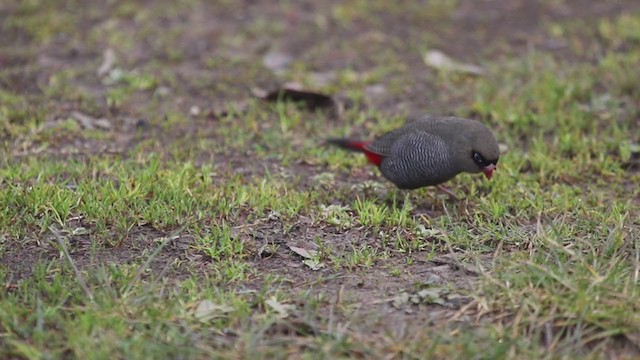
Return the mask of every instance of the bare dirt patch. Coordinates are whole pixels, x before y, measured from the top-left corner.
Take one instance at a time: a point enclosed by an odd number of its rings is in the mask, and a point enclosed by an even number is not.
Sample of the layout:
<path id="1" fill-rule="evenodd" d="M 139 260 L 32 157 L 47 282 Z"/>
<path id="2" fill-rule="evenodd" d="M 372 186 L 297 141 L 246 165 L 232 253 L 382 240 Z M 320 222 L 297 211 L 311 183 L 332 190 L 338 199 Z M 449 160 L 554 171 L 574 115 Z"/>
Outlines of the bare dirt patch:
<path id="1" fill-rule="evenodd" d="M 81 37 L 54 30 L 50 40 L 39 45 L 34 34 L 20 27 L 0 32 L 0 86 L 31 100 L 45 113 L 42 133 L 63 123 L 74 110 L 109 120 L 110 128 L 97 130 L 91 137 L 77 130 L 32 138 L 1 134 L 13 156 L 12 164 L 36 156 L 60 160 L 93 156 L 113 156 L 114 160 L 156 152 L 166 161 L 172 161 L 171 145 L 201 141 L 214 145 L 228 140 L 219 119 L 205 115 L 219 104 L 252 102 L 251 87 L 273 88 L 287 81 L 308 82 L 302 74 L 311 72 L 332 78 L 338 70 L 351 69 L 353 78 L 370 76 L 384 95 L 368 97 L 358 109 L 376 108 L 386 113 L 450 113 L 454 107 L 469 103 L 472 93 L 454 90 L 464 87 L 464 80 L 454 80 L 444 92 L 435 79 L 438 75 L 424 66 L 420 46 L 442 50 L 456 59 L 473 62 L 494 53 L 514 57 L 534 49 L 569 54 L 569 46 L 550 37 L 544 26 L 551 21 L 607 17 L 640 9 L 638 2 L 554 1 L 460 1 L 454 12 L 439 18 L 377 9 L 364 16 L 344 14 L 344 24 L 330 16 L 340 2 L 296 2 L 285 9 L 272 2 L 235 2 L 227 7 L 201 3 L 189 11 L 178 9 L 175 16 L 160 16 L 151 10 L 143 15 L 154 18 L 144 26 L 125 10 L 99 6 L 74 29 Z M 232 222 L 235 240 L 246 244 L 245 256 L 254 275 L 240 284 L 225 285 L 259 290 L 268 275 L 278 275 L 286 280 L 284 287 L 293 293 L 307 292 L 325 295 L 325 304 L 340 305 L 342 320 L 357 315 L 365 319 L 360 327 L 363 332 L 379 333 L 396 328 L 411 329 L 447 320 L 472 301 L 465 292 L 477 278 L 473 265 L 456 258 L 457 253 L 438 250 L 431 258 L 424 252 L 388 251 L 370 226 L 341 229 L 300 215 L 293 225 L 277 218 L 246 225 L 241 217 Z M 206 275 L 213 260 L 194 250 L 192 235 L 136 226 L 116 246 L 97 243 L 88 235 L 65 235 L 74 261 L 82 271 L 109 264 L 141 266 L 162 246 L 150 263 L 145 276 L 183 277 Z M 237 174 L 252 182 L 268 173 L 289 172 L 293 189 L 308 189 L 317 186 L 310 178 L 328 171 L 325 164 L 294 163 L 283 166 L 278 158 L 257 157 L 255 149 L 230 146 L 211 150 L 204 146 L 186 156 L 197 165 L 211 165 L 217 175 Z M 65 261 L 51 234 L 10 242 L 0 259 L 9 276 L 9 287 L 30 276 L 35 265 L 43 261 Z M 380 179 L 374 171 L 354 168 L 350 177 L 338 174 L 333 185 L 345 194 L 352 185 Z M 291 245 L 318 250 L 318 240 L 324 248 L 323 267 L 313 271 L 290 249 Z M 290 57 L 289 74 L 281 77 L 263 66 L 266 52 L 277 51 Z M 437 194 L 433 199 L 414 199 L 416 213 L 436 217 L 446 213 Z M 424 289 L 445 289 L 440 298 L 393 303 L 402 292 L 412 296 Z M 108 49 L 115 48 L 118 71 L 106 76 L 95 74 Z M 380 253 L 371 264 L 348 265 L 355 248 Z M 0 24 L 18 13 L 17 5 L 4 5 L 0 7 Z M 114 39 L 95 38 L 101 28 L 120 29 Z M 629 162 L 629 172 L 637 172 L 638 160 L 636 154 Z M 364 121 L 354 133 L 368 134 L 368 122 Z M 353 192 L 342 197 L 345 202 L 353 201 L 361 194 Z M 329 119 L 332 128 L 344 125 L 343 120 Z M 277 116 L 273 112 L 260 121 L 273 121 Z M 395 205 L 389 198 L 380 200 L 390 207 Z M 278 110 L 265 104 L 264 113 Z M 8 123 L 25 121 L 16 115 Z M 225 176 L 218 176 L 213 183 L 226 181 Z M 321 313 L 329 315 L 329 305 Z"/>

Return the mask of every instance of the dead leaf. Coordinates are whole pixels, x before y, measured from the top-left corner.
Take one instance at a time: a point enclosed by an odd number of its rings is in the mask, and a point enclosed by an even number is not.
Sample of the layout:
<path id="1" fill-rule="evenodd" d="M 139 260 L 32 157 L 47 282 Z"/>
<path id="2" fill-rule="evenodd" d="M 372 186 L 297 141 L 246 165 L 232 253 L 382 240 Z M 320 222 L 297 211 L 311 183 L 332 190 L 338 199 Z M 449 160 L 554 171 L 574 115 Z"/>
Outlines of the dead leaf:
<path id="1" fill-rule="evenodd" d="M 81 126 L 87 129 L 93 129 L 97 128 L 106 129 L 111 129 L 111 123 L 108 119 L 102 118 L 95 118 L 82 113 L 77 111 L 73 111 L 70 116 L 75 119 Z"/>
<path id="2" fill-rule="evenodd" d="M 201 111 L 200 107 L 196 105 L 192 105 L 194 106 L 191 106 L 189 111 L 192 116 L 196 116 L 200 115 Z"/>
<path id="3" fill-rule="evenodd" d="M 311 270 L 315 271 L 319 270 L 326 265 L 318 259 L 318 252 L 315 250 L 307 249 L 300 247 L 288 245 L 291 251 L 304 258 L 303 263 L 304 265 L 308 266 Z"/>
<path id="4" fill-rule="evenodd" d="M 445 305 L 445 299 L 443 299 L 442 295 L 446 294 L 446 290 L 442 288 L 431 288 L 429 289 L 425 289 L 420 291 L 413 296 L 412 297 L 412 302 L 416 304 L 424 303 L 425 304 L 432 304 Z"/>
<path id="5" fill-rule="evenodd" d="M 409 303 L 410 298 L 410 296 L 407 292 L 402 292 L 401 294 L 397 296 L 392 299 L 392 305 L 397 308 L 400 308 Z"/>
<path id="6" fill-rule="evenodd" d="M 288 304 L 284 304 L 278 301 L 275 297 L 271 297 L 271 298 L 265 301 L 265 304 L 272 308 L 274 311 L 278 313 L 281 318 L 285 318 L 288 317 L 291 311 L 295 310 L 295 305 Z"/>
<path id="7" fill-rule="evenodd" d="M 312 72 L 308 74 L 309 79 L 310 83 L 317 87 L 321 87 L 329 85 L 337 79 L 337 71 L 327 71 L 325 72 Z"/>
<path id="8" fill-rule="evenodd" d="M 366 99 L 373 100 L 379 99 L 384 97 L 387 92 L 387 90 L 385 86 L 381 84 L 374 84 L 376 85 L 371 85 L 364 88 L 364 94 Z"/>
<path id="9" fill-rule="evenodd" d="M 215 318 L 223 316 L 233 311 L 233 307 L 227 305 L 217 304 L 214 303 L 209 300 L 201 300 L 198 304 L 193 312 L 193 316 L 200 322 L 207 322 Z"/>
<path id="10" fill-rule="evenodd" d="M 92 232 L 84 227 L 77 227 L 71 231 L 71 235 L 73 236 L 77 236 L 86 235 L 91 233 Z"/>
<path id="11" fill-rule="evenodd" d="M 277 75 L 281 75 L 283 73 L 287 66 L 293 59 L 290 55 L 282 52 L 274 51 L 270 51 L 264 56 L 263 61 L 263 65 Z"/>
<path id="12" fill-rule="evenodd" d="M 316 271 L 322 269 L 325 265 L 324 263 L 314 259 L 307 259 L 303 261 L 303 265 L 304 264 L 310 268 L 311 270 Z"/>
<path id="13" fill-rule="evenodd" d="M 446 306 L 449 293 L 448 289 L 441 287 L 432 287 L 413 293 L 403 292 L 391 299 L 393 307 L 400 308 L 408 304 L 413 304 L 417 305 L 422 304 L 436 304 Z M 453 298 L 458 299 L 455 295 Z"/>
<path id="14" fill-rule="evenodd" d="M 103 57 L 103 61 L 99 67 L 96 72 L 98 77 L 103 77 L 108 74 L 115 64 L 116 60 L 115 51 L 111 48 L 107 48 L 104 52 Z"/>
<path id="15" fill-rule="evenodd" d="M 171 95 L 172 91 L 170 87 L 166 86 L 158 86 L 153 94 L 156 95 L 159 97 L 166 97 L 170 95 Z"/>
<path id="16" fill-rule="evenodd" d="M 454 60 L 442 52 L 437 50 L 426 51 L 423 59 L 426 65 L 442 71 L 448 71 L 480 76 L 485 74 L 485 69 L 477 65 L 458 62 Z"/>
<path id="17" fill-rule="evenodd" d="M 293 246 L 289 246 L 290 250 L 302 257 L 306 259 L 312 259 L 316 257 L 317 255 L 317 251 L 315 250 L 309 250 L 299 247 Z"/>
<path id="18" fill-rule="evenodd" d="M 440 284 L 442 281 L 442 277 L 437 274 L 433 273 L 429 273 L 423 281 L 418 284 L 418 286 L 423 287 L 427 287 L 432 286 L 436 284 Z"/>
<path id="19" fill-rule="evenodd" d="M 302 104 L 306 110 L 313 111 L 317 111 L 318 110 L 330 112 L 335 116 L 340 116 L 344 110 L 344 103 L 328 95 L 314 91 L 306 90 L 299 88 L 295 85 L 290 84 L 281 88 L 270 91 L 266 91 L 258 88 L 253 88 L 252 93 L 263 100 L 270 102 L 288 101 Z"/>
<path id="20" fill-rule="evenodd" d="M 335 181 L 335 174 L 333 173 L 328 172 L 324 172 L 319 174 L 312 177 L 312 180 L 322 186 L 329 187 L 333 185 Z"/>
<path id="21" fill-rule="evenodd" d="M 440 239 L 438 238 L 446 239 L 446 234 L 441 230 L 434 228 L 427 228 L 423 224 L 419 224 L 416 232 L 421 236 L 427 238 L 433 238 Z"/>

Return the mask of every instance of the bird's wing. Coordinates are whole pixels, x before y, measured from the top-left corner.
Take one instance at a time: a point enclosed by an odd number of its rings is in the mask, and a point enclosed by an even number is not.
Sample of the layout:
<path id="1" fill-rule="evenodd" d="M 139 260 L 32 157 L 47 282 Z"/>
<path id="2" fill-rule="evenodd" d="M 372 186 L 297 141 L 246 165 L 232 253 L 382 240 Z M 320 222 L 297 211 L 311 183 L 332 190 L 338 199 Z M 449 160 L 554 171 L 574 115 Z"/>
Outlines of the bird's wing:
<path id="1" fill-rule="evenodd" d="M 387 133 L 381 136 L 366 146 L 367 150 L 385 156 L 390 155 L 393 144 L 398 141 L 398 139 L 409 134 L 419 132 L 429 132 L 433 127 L 433 123 L 438 119 L 430 116 L 425 116 L 409 122 L 402 127 Z"/>
<path id="2" fill-rule="evenodd" d="M 383 135 L 365 146 L 366 149 L 370 151 L 383 156 L 387 156 L 390 154 L 392 145 L 402 133 L 399 131 L 403 129 L 401 128 Z"/>
<path id="3" fill-rule="evenodd" d="M 438 184 L 447 180 L 453 176 L 455 172 L 449 147 L 441 137 L 424 131 L 418 131 L 398 137 L 391 147 L 388 155 L 382 162 L 381 169 L 387 178 L 402 188 L 415 188 L 423 186 Z"/>

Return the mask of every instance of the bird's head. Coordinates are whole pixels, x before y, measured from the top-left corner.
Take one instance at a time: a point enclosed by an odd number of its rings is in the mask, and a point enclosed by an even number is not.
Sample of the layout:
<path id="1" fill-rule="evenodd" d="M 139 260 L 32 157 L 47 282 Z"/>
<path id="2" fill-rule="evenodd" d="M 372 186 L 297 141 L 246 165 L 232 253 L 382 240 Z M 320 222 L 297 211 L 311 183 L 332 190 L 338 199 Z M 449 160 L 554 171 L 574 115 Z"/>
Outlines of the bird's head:
<path id="1" fill-rule="evenodd" d="M 493 160 L 488 160 L 478 151 L 472 151 L 471 155 L 474 162 L 478 169 L 483 172 L 487 179 L 491 179 L 493 173 L 497 168 L 497 163 L 500 157 L 494 157 Z"/>
<path id="2" fill-rule="evenodd" d="M 490 180 L 493 173 L 497 168 L 500 153 L 498 144 L 492 132 L 480 122 L 472 120 L 467 120 L 461 125 L 457 135 L 459 139 L 456 154 L 457 159 L 462 171 L 470 173 L 478 173 L 482 172 Z"/>

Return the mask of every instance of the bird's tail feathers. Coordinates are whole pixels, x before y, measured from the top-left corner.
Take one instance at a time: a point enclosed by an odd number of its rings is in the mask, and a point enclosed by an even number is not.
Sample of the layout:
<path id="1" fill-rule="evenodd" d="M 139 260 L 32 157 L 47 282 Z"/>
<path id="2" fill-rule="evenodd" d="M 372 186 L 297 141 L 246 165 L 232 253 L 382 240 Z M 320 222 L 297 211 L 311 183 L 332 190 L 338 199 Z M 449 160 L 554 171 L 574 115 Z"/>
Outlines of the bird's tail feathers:
<path id="1" fill-rule="evenodd" d="M 334 145 L 347 150 L 358 152 L 365 152 L 365 146 L 370 142 L 343 138 L 330 138 L 325 141 L 329 144 Z"/>
<path id="2" fill-rule="evenodd" d="M 381 155 L 371 151 L 365 147 L 371 142 L 367 141 L 362 141 L 350 139 L 340 138 L 330 138 L 332 139 L 327 139 L 327 143 L 340 147 L 347 150 L 364 153 L 369 161 L 379 167 L 383 159 Z"/>

